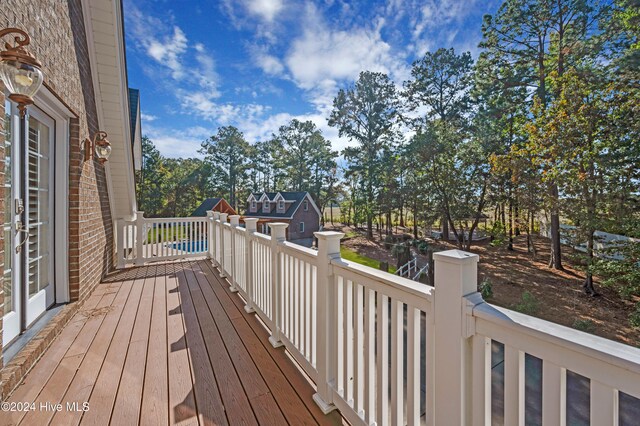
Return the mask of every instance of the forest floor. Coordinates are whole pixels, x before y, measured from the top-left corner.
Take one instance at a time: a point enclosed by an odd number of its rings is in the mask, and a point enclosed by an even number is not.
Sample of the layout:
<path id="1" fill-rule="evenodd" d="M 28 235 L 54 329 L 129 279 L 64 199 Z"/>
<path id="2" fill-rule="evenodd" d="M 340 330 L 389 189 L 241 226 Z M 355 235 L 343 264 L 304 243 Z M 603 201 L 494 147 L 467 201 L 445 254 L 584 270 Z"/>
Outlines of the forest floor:
<path id="1" fill-rule="evenodd" d="M 537 253 L 536 257 L 527 252 L 526 235 L 520 235 L 514 239 L 513 252 L 504 247 L 492 247 L 486 242 L 473 245 L 471 251 L 481 256 L 478 266 L 478 284 L 486 279 L 490 281 L 493 293 L 488 302 L 506 308 L 523 311 L 533 316 L 633 346 L 640 347 L 640 329 L 631 327 L 628 320 L 636 303 L 640 302 L 640 298 L 634 297 L 629 300 L 623 299 L 614 289 L 601 286 L 596 278 L 595 285 L 600 296 L 594 297 L 587 296 L 582 289 L 584 274 L 575 267 L 570 258 L 572 248 L 563 246 L 565 271 L 558 271 L 547 267 L 550 251 L 549 240 L 542 237 L 533 237 Z M 325 226 L 325 230 L 339 230 L 347 234 L 342 245 L 367 257 L 395 265 L 395 258 L 384 246 L 378 234 L 374 234 L 374 240 L 368 240 L 363 230 L 342 226 Z M 454 244 L 437 241 L 430 245 L 437 251 L 456 248 Z M 528 303 L 523 301 L 524 292 L 529 292 Z"/>

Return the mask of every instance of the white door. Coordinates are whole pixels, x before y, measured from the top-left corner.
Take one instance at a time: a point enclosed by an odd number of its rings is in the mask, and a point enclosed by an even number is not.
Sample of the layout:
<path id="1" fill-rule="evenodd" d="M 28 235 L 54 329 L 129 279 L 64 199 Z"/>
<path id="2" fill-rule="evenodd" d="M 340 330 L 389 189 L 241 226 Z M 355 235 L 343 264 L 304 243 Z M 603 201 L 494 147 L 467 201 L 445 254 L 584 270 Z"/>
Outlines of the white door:
<path id="1" fill-rule="evenodd" d="M 6 345 L 38 319 L 54 301 L 52 248 L 53 244 L 53 173 L 54 121 L 49 117 L 32 106 L 24 120 L 22 125 L 15 106 L 8 101 L 5 106 L 5 210 L 4 227 L 5 249 L 4 292 L 3 345 Z"/>

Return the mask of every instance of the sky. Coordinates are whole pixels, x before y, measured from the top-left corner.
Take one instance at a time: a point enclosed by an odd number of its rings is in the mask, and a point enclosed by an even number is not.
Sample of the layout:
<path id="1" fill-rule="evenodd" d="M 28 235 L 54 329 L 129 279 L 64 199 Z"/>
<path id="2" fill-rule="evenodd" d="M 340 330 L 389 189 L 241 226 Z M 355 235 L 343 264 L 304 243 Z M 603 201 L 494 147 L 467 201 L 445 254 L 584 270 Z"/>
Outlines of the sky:
<path id="1" fill-rule="evenodd" d="M 129 86 L 141 90 L 142 133 L 150 138 L 163 155 L 170 157 L 203 157 L 198 152 L 201 142 L 216 133 L 219 127 L 232 125 L 241 130 L 250 143 L 267 139 L 294 118 L 313 121 L 337 151 L 352 143 L 338 136 L 337 130 L 326 123 L 338 90 L 353 84 L 362 70 L 384 72 L 400 87 L 410 76 L 411 64 L 427 52 L 452 47 L 458 52 L 469 51 L 477 58 L 483 15 L 496 13 L 500 0 L 401 0 L 379 1 L 208 0 L 124 0 L 125 32 Z"/>

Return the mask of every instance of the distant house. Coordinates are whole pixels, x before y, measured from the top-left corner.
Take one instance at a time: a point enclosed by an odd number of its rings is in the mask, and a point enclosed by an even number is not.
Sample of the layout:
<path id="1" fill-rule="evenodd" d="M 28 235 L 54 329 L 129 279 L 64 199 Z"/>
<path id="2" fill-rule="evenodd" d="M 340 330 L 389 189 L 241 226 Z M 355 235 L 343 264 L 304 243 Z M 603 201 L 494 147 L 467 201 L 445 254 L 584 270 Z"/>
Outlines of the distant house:
<path id="1" fill-rule="evenodd" d="M 207 211 L 214 211 L 222 213 L 226 213 L 230 215 L 237 215 L 236 211 L 231 207 L 225 199 L 221 198 L 208 198 L 203 201 L 199 207 L 195 209 L 191 216 L 194 217 L 203 217 L 207 216 Z"/>
<path id="2" fill-rule="evenodd" d="M 258 231 L 265 234 L 269 233 L 268 222 L 281 222 L 288 223 L 287 234 L 287 239 L 292 241 L 297 240 L 308 240 L 306 245 L 311 245 L 315 232 L 319 230 L 320 222 L 320 211 L 308 192 L 265 192 L 261 193 L 252 193 L 247 200 L 248 207 L 243 216 L 258 218 Z"/>

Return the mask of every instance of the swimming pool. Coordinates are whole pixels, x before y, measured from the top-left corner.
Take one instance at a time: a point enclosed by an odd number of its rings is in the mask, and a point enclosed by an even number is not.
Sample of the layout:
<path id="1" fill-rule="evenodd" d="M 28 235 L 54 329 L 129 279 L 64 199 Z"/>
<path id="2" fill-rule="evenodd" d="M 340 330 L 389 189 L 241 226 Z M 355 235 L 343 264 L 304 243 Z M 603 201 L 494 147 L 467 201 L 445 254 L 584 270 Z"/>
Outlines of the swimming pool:
<path id="1" fill-rule="evenodd" d="M 207 240 L 203 241 L 186 241 L 175 243 L 172 245 L 174 249 L 185 251 L 189 253 L 198 253 L 207 251 L 208 247 Z"/>

